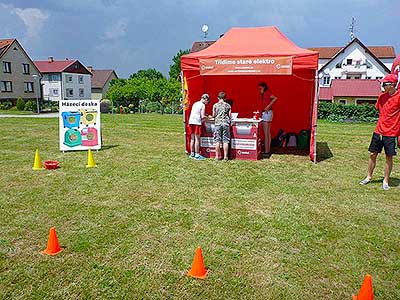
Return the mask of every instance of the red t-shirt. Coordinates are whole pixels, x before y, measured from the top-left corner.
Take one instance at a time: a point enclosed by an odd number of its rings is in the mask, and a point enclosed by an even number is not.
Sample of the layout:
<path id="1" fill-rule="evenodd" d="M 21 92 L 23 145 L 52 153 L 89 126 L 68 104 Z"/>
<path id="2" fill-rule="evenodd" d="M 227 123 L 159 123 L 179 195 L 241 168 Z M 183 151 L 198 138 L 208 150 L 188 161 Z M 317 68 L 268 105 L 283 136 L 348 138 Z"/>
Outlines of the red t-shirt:
<path id="1" fill-rule="evenodd" d="M 376 107 L 379 111 L 379 118 L 376 126 L 375 133 L 385 136 L 400 136 L 400 92 L 398 91 L 391 96 L 387 92 L 380 95 L 376 104 Z"/>
<path id="2" fill-rule="evenodd" d="M 272 93 L 268 90 L 266 90 L 262 95 L 261 93 L 261 98 L 262 106 L 261 110 L 264 110 L 266 106 L 268 106 L 270 104 L 271 100 Z M 272 110 L 272 106 L 270 109 Z"/>

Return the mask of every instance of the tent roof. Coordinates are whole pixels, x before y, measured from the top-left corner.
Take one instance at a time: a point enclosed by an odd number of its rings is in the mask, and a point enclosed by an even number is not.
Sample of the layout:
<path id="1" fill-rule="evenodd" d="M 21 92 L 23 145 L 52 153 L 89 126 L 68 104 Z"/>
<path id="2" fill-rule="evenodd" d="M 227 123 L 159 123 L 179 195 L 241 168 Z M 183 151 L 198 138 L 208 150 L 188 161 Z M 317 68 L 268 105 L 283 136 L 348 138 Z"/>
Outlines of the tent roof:
<path id="1" fill-rule="evenodd" d="M 228 57 L 231 56 L 293 56 L 297 57 L 302 56 L 317 55 L 317 52 L 301 48 L 296 45 L 280 32 L 278 28 L 274 26 L 269 27 L 241 28 L 232 28 L 222 37 L 213 44 L 204 50 L 186 55 L 183 57 L 190 58 Z"/>

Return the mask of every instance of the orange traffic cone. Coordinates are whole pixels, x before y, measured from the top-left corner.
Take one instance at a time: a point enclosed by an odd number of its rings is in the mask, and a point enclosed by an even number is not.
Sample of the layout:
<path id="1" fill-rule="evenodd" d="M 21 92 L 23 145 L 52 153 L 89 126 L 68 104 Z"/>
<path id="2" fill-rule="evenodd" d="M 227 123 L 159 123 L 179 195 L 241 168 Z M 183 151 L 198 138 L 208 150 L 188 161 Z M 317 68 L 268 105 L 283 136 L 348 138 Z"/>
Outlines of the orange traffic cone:
<path id="1" fill-rule="evenodd" d="M 352 298 L 354 300 L 373 300 L 374 298 L 372 282 L 372 278 L 371 275 L 367 274 L 362 285 L 358 294 L 359 295 L 353 295 Z"/>
<path id="2" fill-rule="evenodd" d="M 47 247 L 42 253 L 49 255 L 55 255 L 59 253 L 63 250 L 60 246 L 58 240 L 56 233 L 55 227 L 51 227 L 50 229 L 49 236 L 48 240 Z"/>
<path id="3" fill-rule="evenodd" d="M 34 160 L 34 163 L 32 169 L 35 170 L 42 170 L 44 169 L 43 166 L 40 156 L 39 151 L 39 149 L 36 149 Z"/>
<path id="4" fill-rule="evenodd" d="M 187 273 L 187 275 L 192 277 L 201 279 L 205 279 L 208 273 L 208 269 L 205 268 L 204 263 L 202 252 L 202 248 L 201 247 L 197 247 L 193 261 L 192 266 L 192 267 Z"/>

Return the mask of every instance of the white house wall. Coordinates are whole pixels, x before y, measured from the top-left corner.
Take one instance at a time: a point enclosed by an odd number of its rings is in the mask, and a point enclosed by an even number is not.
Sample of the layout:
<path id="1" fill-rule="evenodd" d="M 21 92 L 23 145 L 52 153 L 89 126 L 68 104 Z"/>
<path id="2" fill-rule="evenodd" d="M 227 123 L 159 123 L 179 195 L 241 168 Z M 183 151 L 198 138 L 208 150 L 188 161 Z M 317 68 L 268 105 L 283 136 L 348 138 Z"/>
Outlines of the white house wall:
<path id="1" fill-rule="evenodd" d="M 68 73 L 64 72 L 62 73 L 63 87 L 63 91 L 64 99 L 73 100 L 87 99 L 91 99 L 91 75 L 87 74 Z M 73 89 L 73 97 L 69 97 L 67 94 L 67 89 Z M 84 94 L 82 98 L 79 94 L 79 91 L 80 87 L 84 89 Z M 72 83 L 68 82 L 67 81 L 67 76 L 72 76 Z M 79 76 L 83 76 L 83 84 L 79 83 Z"/>
<path id="2" fill-rule="evenodd" d="M 49 73 L 44 75 L 42 80 L 43 88 L 43 99 L 47 100 L 58 101 L 64 99 L 73 100 L 88 99 L 92 98 L 91 92 L 92 80 L 92 76 L 88 74 L 67 73 L 63 72 L 63 73 Z M 57 74 L 59 79 L 60 80 L 54 81 L 50 81 L 49 76 L 52 74 Z M 67 89 L 73 89 L 73 97 L 67 97 Z M 51 89 L 58 89 L 58 96 L 54 96 Z M 84 93 L 82 97 L 79 94 L 79 89 L 83 87 Z M 72 82 L 67 82 L 67 76 L 72 76 Z M 79 76 L 83 76 L 83 83 L 79 83 Z"/>
<path id="3" fill-rule="evenodd" d="M 348 74 L 352 76 L 359 74 L 361 75 L 361 79 L 366 79 L 370 77 L 370 79 L 375 79 L 384 77 L 387 73 L 384 69 L 370 54 L 365 52 L 364 48 L 357 43 L 354 43 L 347 48 L 343 53 L 341 53 L 319 72 L 323 75 L 330 74 L 330 79 L 346 79 Z M 347 59 L 353 59 L 353 65 L 345 66 Z M 365 63 L 366 59 L 372 64 L 372 68 L 368 69 Z M 361 65 L 357 67 L 354 63 L 355 60 L 361 60 Z M 342 68 L 336 68 L 336 66 L 339 62 L 342 66 Z M 319 83 L 322 84 L 322 79 Z"/>
<path id="4" fill-rule="evenodd" d="M 43 99 L 45 100 L 58 101 L 62 99 L 61 88 L 61 74 L 59 73 L 47 73 L 49 74 L 44 74 L 41 83 L 42 81 L 43 91 Z M 51 81 L 50 78 L 50 74 L 57 74 L 59 78 L 59 80 L 55 81 Z M 58 96 L 53 96 L 53 93 L 50 91 L 57 88 L 58 92 Z"/>
<path id="5" fill-rule="evenodd" d="M 390 70 L 391 70 L 393 63 L 394 59 L 389 59 L 385 58 L 387 59 L 381 59 L 381 62 Z"/>

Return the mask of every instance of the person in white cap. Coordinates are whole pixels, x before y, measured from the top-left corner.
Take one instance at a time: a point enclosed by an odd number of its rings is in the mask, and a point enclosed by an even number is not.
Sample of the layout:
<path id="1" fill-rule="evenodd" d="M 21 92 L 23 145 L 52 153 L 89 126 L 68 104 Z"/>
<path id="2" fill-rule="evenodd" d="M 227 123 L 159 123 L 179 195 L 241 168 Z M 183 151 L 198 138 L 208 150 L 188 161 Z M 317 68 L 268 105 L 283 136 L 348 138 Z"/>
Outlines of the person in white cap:
<path id="1" fill-rule="evenodd" d="M 379 118 L 369 146 L 370 157 L 369 157 L 367 177 L 360 182 L 361 186 L 370 183 L 376 164 L 377 155 L 385 148 L 386 162 L 384 173 L 384 178 L 382 184 L 383 190 L 389 190 L 389 179 L 393 164 L 393 156 L 397 154 L 397 138 L 400 134 L 400 93 L 396 88 L 398 80 L 397 76 L 393 74 L 388 74 L 384 79 L 380 80 L 384 92 L 380 95 L 376 104 L 376 107 L 379 111 Z"/>
<path id="2" fill-rule="evenodd" d="M 202 131 L 202 123 L 206 117 L 205 112 L 205 105 L 210 102 L 210 98 L 208 94 L 203 94 L 200 100 L 194 103 L 192 107 L 189 119 L 189 126 L 188 131 L 191 136 L 191 143 L 190 148 L 191 152 L 190 157 L 196 160 L 205 160 L 206 158 L 200 154 L 200 139 Z"/>

